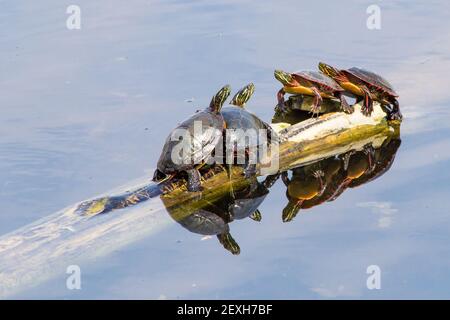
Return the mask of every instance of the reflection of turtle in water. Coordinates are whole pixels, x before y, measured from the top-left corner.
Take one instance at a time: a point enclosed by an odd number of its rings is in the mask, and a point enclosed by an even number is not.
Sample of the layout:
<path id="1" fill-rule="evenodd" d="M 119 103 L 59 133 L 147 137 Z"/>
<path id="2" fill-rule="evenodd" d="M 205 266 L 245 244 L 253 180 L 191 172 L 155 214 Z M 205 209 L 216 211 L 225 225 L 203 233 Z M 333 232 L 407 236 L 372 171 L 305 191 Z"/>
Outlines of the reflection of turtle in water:
<path id="1" fill-rule="evenodd" d="M 396 153 L 401 144 L 401 138 L 395 138 L 393 139 L 388 139 L 384 141 L 381 147 L 376 149 L 375 150 L 373 158 L 374 158 L 374 169 L 370 171 L 366 172 L 358 178 L 353 180 L 349 185 L 350 188 L 354 188 L 366 183 L 374 180 L 378 178 L 388 171 L 391 167 L 395 159 Z"/>
<path id="2" fill-rule="evenodd" d="M 389 119 L 401 120 L 402 116 L 400 112 L 399 105 L 397 99 L 398 95 L 388 81 L 376 73 L 370 71 L 355 67 L 345 70 L 339 70 L 322 62 L 319 63 L 319 68 L 321 72 L 337 81 L 341 87 L 355 95 L 363 98 L 364 104 L 362 111 L 366 116 L 370 116 L 373 110 L 373 100 L 377 101 L 385 105 L 390 105 Z"/>
<path id="3" fill-rule="evenodd" d="M 225 138 L 226 146 L 226 157 L 225 161 L 228 165 L 237 164 L 245 164 L 244 169 L 244 175 L 248 178 L 256 174 L 256 165 L 259 160 L 259 151 L 265 143 L 267 146 L 271 143 L 271 139 L 277 135 L 269 125 L 245 109 L 245 105 L 254 93 L 255 86 L 251 83 L 239 90 L 233 98 L 229 105 L 222 108 L 221 113 L 226 124 L 226 134 Z M 260 136 L 261 132 L 265 133 L 265 136 Z"/>
<path id="4" fill-rule="evenodd" d="M 240 254 L 240 247 L 230 233 L 229 223 L 237 219 L 243 219 L 249 217 L 256 221 L 261 221 L 261 215 L 257 209 L 269 192 L 269 189 L 277 179 L 278 175 L 267 177 L 262 183 L 258 182 L 256 178 L 252 180 L 249 186 L 232 194 L 212 203 L 209 203 L 201 209 L 196 209 L 189 215 L 180 219 L 176 219 L 173 207 L 167 207 L 169 214 L 179 223 L 185 228 L 191 232 L 203 235 L 216 235 L 219 241 L 225 249 L 235 255 Z"/>
<path id="5" fill-rule="evenodd" d="M 374 151 L 373 147 L 368 145 L 361 151 L 350 151 L 339 157 L 343 159 L 343 169 L 340 175 L 341 179 L 336 180 L 333 185 L 335 190 L 333 195 L 327 201 L 333 201 L 343 193 L 353 181 L 359 178 L 365 174 L 374 171 L 374 161 L 373 157 Z"/>
<path id="6" fill-rule="evenodd" d="M 287 205 L 283 210 L 282 218 L 284 222 L 289 222 L 297 215 L 300 209 L 309 207 L 310 203 L 322 198 L 326 194 L 327 187 L 338 171 L 340 167 L 341 162 L 333 157 L 304 167 L 297 168 L 292 170 L 292 178 L 289 180 L 287 171 L 282 173 L 282 177 L 283 181 L 287 187 L 286 195 L 289 201 Z"/>
<path id="7" fill-rule="evenodd" d="M 286 194 L 289 202 L 283 211 L 283 221 L 290 221 L 296 216 L 300 209 L 306 209 L 314 207 L 328 201 L 333 201 L 337 198 L 348 188 L 355 188 L 373 180 L 379 177 L 389 170 L 395 158 L 395 155 L 401 143 L 398 137 L 386 139 L 381 146 L 375 149 L 369 145 L 358 151 L 353 150 L 339 156 L 331 157 L 321 161 L 302 167 L 294 169 L 294 174 L 290 180 L 283 179 L 287 184 L 288 188 Z M 323 174 L 321 181 L 317 178 L 317 170 L 321 170 Z M 320 181 L 324 186 L 323 192 L 319 192 L 320 188 Z M 283 173 L 283 177 L 288 175 Z"/>
<path id="8" fill-rule="evenodd" d="M 214 95 L 208 108 L 195 114 L 183 122 L 176 128 L 172 132 L 167 138 L 157 165 L 153 180 L 158 182 L 171 178 L 181 172 L 187 173 L 188 182 L 187 186 L 189 191 L 201 191 L 201 176 L 198 169 L 211 159 L 214 151 L 222 141 L 223 130 L 225 127 L 225 123 L 220 111 L 224 102 L 230 94 L 230 86 L 225 86 Z M 174 159 L 174 148 L 183 151 Z M 195 134 L 199 123 L 201 126 L 201 135 Z M 182 144 L 182 149 L 179 145 Z"/>

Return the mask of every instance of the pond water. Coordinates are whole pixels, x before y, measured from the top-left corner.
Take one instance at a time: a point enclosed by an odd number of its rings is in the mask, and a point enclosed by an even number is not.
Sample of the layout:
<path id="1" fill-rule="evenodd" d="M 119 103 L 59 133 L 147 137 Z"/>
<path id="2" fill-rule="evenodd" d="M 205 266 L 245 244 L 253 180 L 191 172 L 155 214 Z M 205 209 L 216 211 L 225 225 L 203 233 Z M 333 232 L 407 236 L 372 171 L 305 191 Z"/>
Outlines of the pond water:
<path id="1" fill-rule="evenodd" d="M 220 86 L 228 83 L 236 90 L 249 82 L 255 83 L 256 92 L 247 107 L 267 122 L 271 119 L 279 84 L 273 77 L 273 69 L 315 69 L 319 60 L 343 67 L 360 66 L 384 75 L 396 88 L 404 117 L 401 129 L 401 144 L 391 169 L 378 179 L 357 188 L 350 188 L 334 201 L 301 211 L 289 224 L 282 221 L 282 212 L 287 203 L 286 188 L 279 179 L 259 208 L 263 218 L 261 222 L 245 219 L 230 223 L 231 232 L 241 248 L 239 255 L 231 255 L 214 238 L 206 239 L 171 221 L 159 232 L 81 265 L 83 283 L 81 290 L 67 290 L 65 268 L 51 280 L 16 294 L 10 298 L 40 298 L 87 299 L 100 298 L 287 299 L 356 298 L 450 298 L 450 253 L 448 246 L 450 239 L 449 165 L 450 159 L 450 4 L 445 1 L 375 1 L 353 0 L 342 2 L 320 1 L 135 1 L 125 3 L 117 0 L 75 1 L 81 9 L 81 30 L 68 30 L 66 9 L 74 1 L 48 0 L 44 2 L 3 1 L 0 18 L 0 106 L 0 235 L 13 231 L 72 204 L 127 184 L 137 178 L 151 177 L 166 135 L 179 122 L 207 103 Z M 373 4 L 381 7 L 381 30 L 370 30 L 366 27 L 367 7 Z M 381 290 L 367 290 L 367 269 L 370 265 L 380 266 Z"/>

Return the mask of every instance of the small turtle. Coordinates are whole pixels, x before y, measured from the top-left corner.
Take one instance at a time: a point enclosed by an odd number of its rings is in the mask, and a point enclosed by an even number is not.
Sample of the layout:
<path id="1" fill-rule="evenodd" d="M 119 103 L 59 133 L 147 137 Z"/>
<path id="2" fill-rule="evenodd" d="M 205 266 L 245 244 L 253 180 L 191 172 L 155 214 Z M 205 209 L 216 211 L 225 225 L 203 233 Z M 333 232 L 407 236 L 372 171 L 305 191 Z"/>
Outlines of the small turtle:
<path id="1" fill-rule="evenodd" d="M 283 88 L 279 90 L 277 95 L 278 101 L 278 107 L 285 113 L 284 98 L 285 93 L 309 95 L 314 97 L 313 106 L 311 112 L 318 115 L 323 98 L 339 98 L 341 110 L 347 113 L 351 113 L 354 111 L 353 107 L 348 104 L 343 94 L 345 91 L 337 82 L 321 73 L 313 71 L 300 71 L 292 73 L 288 73 L 280 70 L 275 70 L 274 74 L 276 79 L 283 84 Z"/>
<path id="2" fill-rule="evenodd" d="M 195 114 L 183 122 L 176 128 L 172 132 L 167 138 L 157 165 L 157 169 L 154 174 L 153 181 L 159 182 L 171 178 L 181 172 L 186 172 L 188 177 L 187 187 L 189 191 L 201 191 L 201 177 L 198 169 L 211 159 L 215 149 L 222 141 L 223 131 L 225 127 L 225 123 L 220 111 L 225 101 L 231 93 L 230 87 L 227 85 L 222 88 L 214 95 L 208 108 Z M 175 147 L 184 152 L 174 159 L 173 151 Z M 201 136 L 196 132 L 200 124 L 201 128 Z M 182 132 L 184 133 L 182 141 L 177 140 Z M 179 143 L 182 144 L 180 149 Z"/>
<path id="3" fill-rule="evenodd" d="M 390 106 L 389 118 L 392 120 L 401 120 L 402 116 L 400 112 L 399 105 L 397 100 L 398 96 L 393 87 L 386 79 L 375 73 L 361 68 L 353 67 L 347 70 L 340 70 L 333 67 L 322 62 L 320 62 L 318 67 L 321 72 L 337 81 L 341 87 L 359 97 L 363 97 L 364 101 L 364 105 L 362 111 L 365 116 L 370 116 L 373 111 L 373 100 L 380 102 L 384 106 Z"/>
<path id="4" fill-rule="evenodd" d="M 226 146 L 226 157 L 225 162 L 229 165 L 235 164 L 236 160 L 240 164 L 245 163 L 244 174 L 247 178 L 256 174 L 256 166 L 258 160 L 259 149 L 265 144 L 269 145 L 276 134 L 269 125 L 260 119 L 255 115 L 243 108 L 254 92 L 255 86 L 251 82 L 235 94 L 229 106 L 223 107 L 221 111 L 223 117 L 226 124 L 225 136 Z M 265 139 L 261 139 L 260 133 L 264 129 L 267 135 Z"/>
<path id="5" fill-rule="evenodd" d="M 289 179 L 287 171 L 282 173 L 282 179 L 287 188 L 286 195 L 289 200 L 288 205 L 283 210 L 282 218 L 284 222 L 289 222 L 296 216 L 304 201 L 310 200 L 323 194 L 326 186 L 323 181 L 324 173 L 321 169 L 311 170 L 311 173 L 305 172 L 305 168 L 298 168 L 293 170 L 293 174 L 292 179 Z"/>

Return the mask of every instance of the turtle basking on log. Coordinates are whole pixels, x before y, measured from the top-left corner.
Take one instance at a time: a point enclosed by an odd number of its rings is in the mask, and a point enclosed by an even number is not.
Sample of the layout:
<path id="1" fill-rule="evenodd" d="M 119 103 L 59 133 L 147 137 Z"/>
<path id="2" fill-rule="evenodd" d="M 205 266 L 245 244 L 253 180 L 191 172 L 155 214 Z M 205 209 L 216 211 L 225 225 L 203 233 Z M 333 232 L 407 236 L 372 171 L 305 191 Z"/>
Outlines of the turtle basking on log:
<path id="1" fill-rule="evenodd" d="M 187 187 L 189 191 L 201 191 L 201 177 L 199 169 L 212 159 L 214 150 L 222 143 L 222 137 L 225 126 L 225 122 L 220 110 L 231 92 L 231 88 L 227 85 L 222 88 L 214 95 L 208 108 L 196 113 L 176 127 L 168 136 L 157 164 L 157 168 L 154 174 L 153 181 L 160 182 L 172 178 L 180 173 L 187 173 Z M 173 159 L 175 148 L 180 148 L 183 152 Z M 201 136 L 194 134 L 199 123 L 201 126 Z M 182 133 L 184 134 L 181 141 L 179 139 Z M 181 149 L 179 144 L 182 144 Z"/>
<path id="2" fill-rule="evenodd" d="M 348 104 L 343 94 L 345 91 L 335 80 L 319 72 L 311 71 L 298 71 L 293 73 L 289 73 L 279 70 L 275 70 L 274 73 L 275 78 L 283 84 L 283 88 L 279 90 L 277 95 L 278 107 L 282 112 L 286 112 L 284 105 L 284 97 L 285 93 L 298 94 L 313 96 L 314 98 L 313 106 L 311 111 L 313 114 L 318 114 L 323 100 L 323 98 L 337 98 L 340 102 L 340 106 L 341 110 L 347 113 L 352 113 L 355 109 Z"/>
<path id="3" fill-rule="evenodd" d="M 256 174 L 256 164 L 259 162 L 260 148 L 268 147 L 273 139 L 277 137 L 277 135 L 268 124 L 252 113 L 245 109 L 245 105 L 254 93 L 255 87 L 253 83 L 250 83 L 237 92 L 231 101 L 229 106 L 226 106 L 221 109 L 221 113 L 224 119 L 226 126 L 225 134 L 226 150 L 225 163 L 229 166 L 235 164 L 244 165 L 244 174 L 247 179 Z M 261 136 L 261 131 L 265 135 Z"/>
<path id="4" fill-rule="evenodd" d="M 322 62 L 320 62 L 318 66 L 319 70 L 325 75 L 334 79 L 342 88 L 358 97 L 361 97 L 364 101 L 364 106 L 362 110 L 363 114 L 367 116 L 370 116 L 373 110 L 373 100 L 380 102 L 383 106 L 390 106 L 389 115 L 389 120 L 401 120 L 402 116 L 400 112 L 399 105 L 397 100 L 398 96 L 393 87 L 386 79 L 375 73 L 361 68 L 353 67 L 349 69 L 340 70 Z"/>

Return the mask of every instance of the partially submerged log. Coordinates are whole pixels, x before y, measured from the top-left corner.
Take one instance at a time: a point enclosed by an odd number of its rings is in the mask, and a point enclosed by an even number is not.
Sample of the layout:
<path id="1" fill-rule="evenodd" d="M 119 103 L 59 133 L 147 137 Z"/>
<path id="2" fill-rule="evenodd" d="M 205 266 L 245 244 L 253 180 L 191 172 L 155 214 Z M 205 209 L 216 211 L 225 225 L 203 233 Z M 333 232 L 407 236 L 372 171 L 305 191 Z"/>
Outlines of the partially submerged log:
<path id="1" fill-rule="evenodd" d="M 80 264 L 102 256 L 152 234 L 155 234 L 169 224 L 171 220 L 164 209 L 169 206 L 175 219 L 181 219 L 208 202 L 214 201 L 228 193 L 231 186 L 236 189 L 244 187 L 248 182 L 241 174 L 241 168 L 235 167 L 230 180 L 225 171 L 215 171 L 203 181 L 204 191 L 200 200 L 195 193 L 186 192 L 185 184 L 181 183 L 171 187 L 172 191 L 165 193 L 163 186 L 141 180 L 140 186 L 128 187 L 114 195 L 106 195 L 63 210 L 37 222 L 0 237 L 0 297 L 7 297 L 65 272 L 67 265 Z M 332 113 L 294 125 L 279 123 L 272 126 L 280 133 L 281 141 L 278 152 L 279 167 L 281 171 L 307 164 L 354 149 L 360 149 L 366 144 L 384 140 L 395 132 L 393 128 L 386 120 L 385 115 L 379 105 L 375 103 L 373 116 L 367 118 L 360 113 L 360 105 L 355 105 L 356 112 L 351 115 L 340 113 Z M 108 214 L 98 214 L 107 211 L 109 203 L 114 208 L 128 208 L 121 210 L 115 210 Z M 89 208 L 91 215 L 80 214 L 80 208 L 84 210 Z M 164 197 L 164 205 L 160 198 Z"/>

